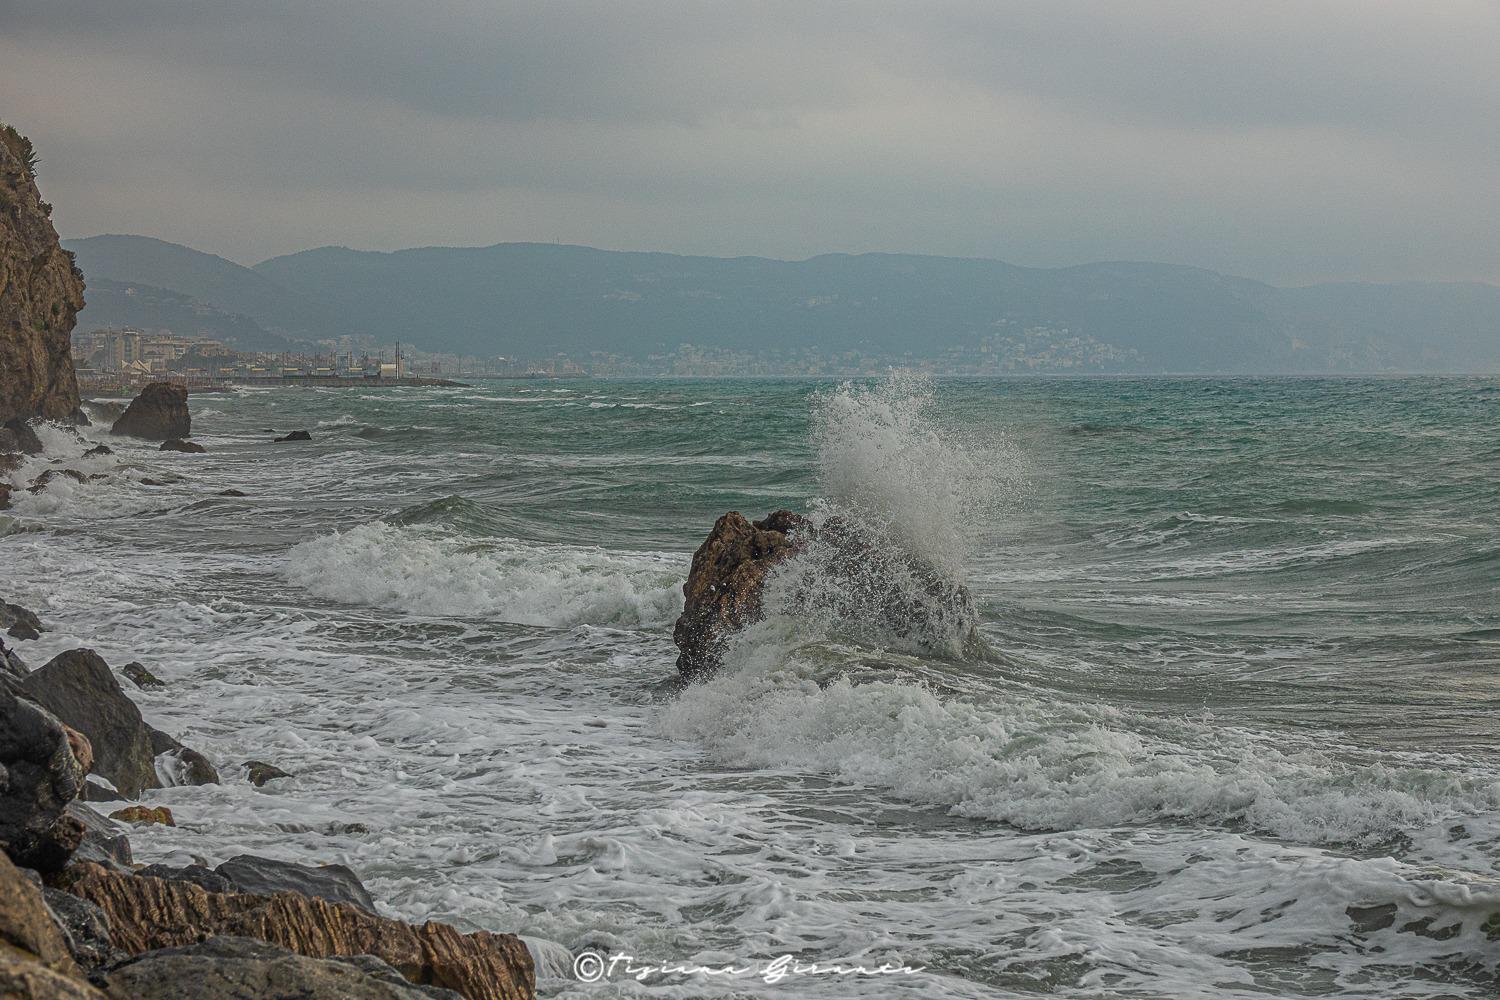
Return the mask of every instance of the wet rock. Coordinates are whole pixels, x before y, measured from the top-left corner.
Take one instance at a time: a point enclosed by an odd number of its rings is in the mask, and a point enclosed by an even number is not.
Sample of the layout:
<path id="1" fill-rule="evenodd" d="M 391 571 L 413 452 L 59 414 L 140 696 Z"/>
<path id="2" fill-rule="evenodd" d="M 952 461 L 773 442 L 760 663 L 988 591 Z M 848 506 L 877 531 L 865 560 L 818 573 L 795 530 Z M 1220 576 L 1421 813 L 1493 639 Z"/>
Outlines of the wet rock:
<path id="1" fill-rule="evenodd" d="M 152 478 L 144 477 L 137 481 L 142 485 L 151 486 L 160 486 L 167 485 L 166 482 Z"/>
<path id="2" fill-rule="evenodd" d="M 108 918 L 98 906 L 72 894 L 48 887 L 42 890 L 45 902 L 57 925 L 63 932 L 69 952 L 77 963 L 85 969 L 92 969 L 121 960 L 127 956 L 113 947 L 110 937 Z"/>
<path id="3" fill-rule="evenodd" d="M 114 424 L 110 433 L 154 440 L 185 439 L 190 437 L 191 427 L 187 390 L 184 386 L 161 382 L 154 382 L 146 386 Z"/>
<path id="4" fill-rule="evenodd" d="M 307 1000 L 421 1000 L 437 996 L 457 997 L 446 990 L 437 993 L 405 981 L 391 969 L 389 975 L 377 975 L 353 961 L 305 957 L 285 948 L 247 937 L 217 936 L 202 943 L 150 952 L 128 961 L 109 971 L 102 979 L 109 997 L 136 1000 L 227 1000 L 231 998 L 281 998 Z"/>
<path id="5" fill-rule="evenodd" d="M 136 875 L 185 882 L 196 885 L 210 893 L 231 893 L 239 890 L 233 882 L 209 868 L 195 864 L 176 868 L 161 864 L 155 864 L 139 870 Z"/>
<path id="6" fill-rule="evenodd" d="M 83 454 L 83 458 L 93 458 L 97 457 L 110 456 L 114 454 L 113 450 L 106 445 L 100 444 L 86 450 Z"/>
<path id="7" fill-rule="evenodd" d="M 164 682 L 159 679 L 147 668 L 141 662 L 136 661 L 127 664 L 121 669 L 121 673 L 139 688 L 144 689 L 162 688 L 166 686 Z"/>
<path id="8" fill-rule="evenodd" d="M 37 494 L 42 492 L 53 482 L 60 478 L 66 478 L 79 483 L 87 482 L 88 478 L 84 473 L 71 469 L 47 469 L 34 479 L 33 479 L 28 487 L 28 493 Z"/>
<path id="9" fill-rule="evenodd" d="M 23 679 L 30 671 L 29 667 L 18 653 L 0 640 L 0 675 L 7 676 L 15 680 Z"/>
<path id="10" fill-rule="evenodd" d="M 20 696 L 20 684 L 0 683 L 0 848 L 14 862 L 43 871 L 52 871 L 62 867 L 84 839 L 84 827 L 66 811 L 83 787 L 85 771 L 72 750 L 66 727 L 47 710 Z"/>
<path id="11" fill-rule="evenodd" d="M 82 841 L 73 853 L 72 860 L 76 862 L 90 862 L 115 870 L 126 870 L 134 862 L 128 836 L 109 818 L 79 801 L 68 803 L 65 811 L 83 830 Z"/>
<path id="12" fill-rule="evenodd" d="M 21 419 L 11 419 L 0 426 L 0 451 L 9 452 L 17 452 L 27 455 L 36 455 L 42 453 L 43 445 L 31 424 Z"/>
<path id="13" fill-rule="evenodd" d="M 13 490 L 13 486 L 6 483 L 0 483 L 0 511 L 11 509 L 11 498 Z"/>
<path id="14" fill-rule="evenodd" d="M 219 492 L 217 495 L 223 497 L 235 497 L 242 498 L 248 496 L 248 494 L 240 490 L 231 488 Z"/>
<path id="15" fill-rule="evenodd" d="M 302 441 L 311 441 L 312 437 L 307 430 L 295 430 L 284 436 L 273 439 L 276 443 Z"/>
<path id="16" fill-rule="evenodd" d="M 75 649 L 63 653 L 27 676 L 21 684 L 22 691 L 90 740 L 95 757 L 94 771 L 110 781 L 125 798 L 138 798 L 143 790 L 162 787 L 155 759 L 163 753 L 171 756 L 165 763 L 174 783 L 200 784 L 217 782 L 217 776 L 208 760 L 145 723 L 135 705 L 126 697 L 105 661 L 90 649 Z"/>
<path id="17" fill-rule="evenodd" d="M 203 446 L 194 442 L 174 438 L 165 441 L 159 446 L 159 451 L 173 451 L 194 454 L 206 453 L 207 449 Z"/>
<path id="18" fill-rule="evenodd" d="M 4 627 L 8 635 L 14 638 L 29 640 L 37 639 L 46 628 L 34 613 L 18 605 L 0 601 L 0 627 Z"/>
<path id="19" fill-rule="evenodd" d="M 17 470 L 23 464 L 25 460 L 24 456 L 18 454 L 0 453 L 0 474 L 8 474 Z"/>
<path id="20" fill-rule="evenodd" d="M 248 780 L 257 787 L 263 786 L 268 782 L 277 779 L 291 777 L 289 773 L 273 765 L 262 761 L 250 760 L 242 764 Z"/>
<path id="21" fill-rule="evenodd" d="M 110 819 L 135 825 L 160 825 L 175 827 L 175 820 L 169 808 L 164 806 L 152 807 L 141 805 L 131 805 L 108 814 Z"/>
<path id="22" fill-rule="evenodd" d="M 0 962 L 9 961 L 33 964 L 69 979 L 82 982 L 83 974 L 70 954 L 63 932 L 55 922 L 45 902 L 40 888 L 24 876 L 10 860 L 0 856 Z M 0 986 L 0 996 L 11 997 Z"/>
<path id="23" fill-rule="evenodd" d="M 133 955 L 152 950 L 191 946 L 218 935 L 247 937 L 284 947 L 306 957 L 372 954 L 393 966 L 410 982 L 452 989 L 473 1000 L 521 1000 L 534 997 L 535 979 L 531 955 L 515 935 L 484 932 L 464 934 L 447 925 L 431 922 L 417 926 L 372 915 L 354 907 L 289 893 L 266 896 L 238 893 L 211 893 L 186 882 L 108 872 L 94 865 L 73 865 L 57 879 L 58 887 L 96 903 L 109 917 L 114 944 Z M 182 977 L 161 975 L 154 978 L 178 980 Z"/>
<path id="24" fill-rule="evenodd" d="M 674 627 L 673 638 L 680 651 L 676 667 L 688 677 L 717 667 L 727 636 L 762 617 L 762 587 L 770 571 L 799 551 L 797 535 L 808 527 L 807 520 L 783 509 L 753 524 L 737 511 L 720 516 L 707 539 L 694 554 L 688 578 L 684 585 L 685 608 Z"/>
<path id="25" fill-rule="evenodd" d="M 219 865 L 214 871 L 235 885 L 242 892 L 265 895 L 281 892 L 292 892 L 333 902 L 352 905 L 372 914 L 376 912 L 374 900 L 353 871 L 345 865 L 310 866 L 249 855 L 239 855 Z"/>

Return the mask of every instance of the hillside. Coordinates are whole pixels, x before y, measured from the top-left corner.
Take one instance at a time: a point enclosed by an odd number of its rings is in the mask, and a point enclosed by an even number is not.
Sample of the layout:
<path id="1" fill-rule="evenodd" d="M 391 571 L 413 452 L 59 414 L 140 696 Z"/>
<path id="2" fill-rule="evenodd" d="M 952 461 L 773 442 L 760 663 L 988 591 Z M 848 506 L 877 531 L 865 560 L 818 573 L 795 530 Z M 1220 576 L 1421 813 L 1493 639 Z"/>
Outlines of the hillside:
<path id="1" fill-rule="evenodd" d="M 252 318 L 228 312 L 173 290 L 100 278 L 90 278 L 86 308 L 79 313 L 79 329 L 86 330 L 108 327 L 130 327 L 149 331 L 168 330 L 182 336 L 195 336 L 224 341 L 242 350 L 276 351 L 296 349 L 297 344 L 283 336 L 268 332 Z"/>

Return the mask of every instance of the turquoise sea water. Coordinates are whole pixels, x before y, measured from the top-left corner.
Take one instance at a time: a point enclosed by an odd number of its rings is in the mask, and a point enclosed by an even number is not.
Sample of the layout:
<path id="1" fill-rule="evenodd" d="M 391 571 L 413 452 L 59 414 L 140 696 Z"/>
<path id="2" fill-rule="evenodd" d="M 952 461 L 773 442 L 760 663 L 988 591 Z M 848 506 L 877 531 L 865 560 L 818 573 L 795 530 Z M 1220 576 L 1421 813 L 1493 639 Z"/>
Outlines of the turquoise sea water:
<path id="1" fill-rule="evenodd" d="M 226 765 L 223 786 L 163 789 L 180 827 L 134 834 L 144 860 L 256 853 L 350 863 L 392 914 L 523 932 L 540 962 L 544 995 L 1018 997 L 1489 996 L 1500 986 L 1500 381 L 1492 379 L 1106 379 L 920 380 L 897 378 L 845 386 L 795 381 L 487 382 L 464 388 L 254 390 L 192 397 L 198 457 L 112 440 L 117 456 L 68 463 L 110 478 L 24 495 L 1 521 L 11 600 L 37 608 L 56 630 L 21 650 L 33 666 L 68 645 L 92 644 L 115 666 L 139 658 L 172 686 L 138 695 L 149 718 Z M 778 507 L 858 517 L 975 593 L 984 651 L 941 656 L 897 638 L 889 622 L 772 617 L 745 634 L 714 679 L 679 690 L 670 636 L 691 551 L 725 509 L 758 517 Z M 568 966 L 584 948 L 658 961 L 759 962 L 781 955 L 925 967 L 897 978 L 805 976 L 790 982 L 672 976 L 579 985 Z M 278 763 L 297 777 L 255 790 L 231 766 L 249 756 Z M 312 444 L 271 444 L 271 433 L 306 427 Z M 53 458 L 88 446 L 49 431 Z"/>

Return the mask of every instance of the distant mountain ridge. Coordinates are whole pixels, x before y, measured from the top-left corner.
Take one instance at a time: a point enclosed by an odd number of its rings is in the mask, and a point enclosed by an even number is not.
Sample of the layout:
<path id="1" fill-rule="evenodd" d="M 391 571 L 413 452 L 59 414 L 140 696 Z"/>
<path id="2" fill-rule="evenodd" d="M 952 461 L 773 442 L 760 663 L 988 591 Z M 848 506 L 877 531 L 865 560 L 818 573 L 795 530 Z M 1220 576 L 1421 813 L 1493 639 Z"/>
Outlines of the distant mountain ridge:
<path id="1" fill-rule="evenodd" d="M 277 257 L 250 267 L 146 237 L 111 236 L 65 242 L 88 277 L 151 285 L 251 319 L 270 333 L 302 340 L 366 334 L 385 344 L 398 339 L 433 351 L 537 358 L 600 351 L 633 358 L 662 353 L 686 344 L 758 354 L 813 348 L 826 355 L 847 351 L 925 359 L 949 350 L 981 351 L 1039 328 L 1108 346 L 1115 370 L 1155 371 L 1298 372 L 1411 370 L 1500 370 L 1500 287 L 1480 284 L 1328 284 L 1289 289 L 1181 265 L 1121 262 L 1032 269 L 992 260 L 896 254 L 830 254 L 794 262 L 755 257 L 714 258 L 524 242 L 473 248 L 432 247 L 386 252 L 325 247 Z"/>

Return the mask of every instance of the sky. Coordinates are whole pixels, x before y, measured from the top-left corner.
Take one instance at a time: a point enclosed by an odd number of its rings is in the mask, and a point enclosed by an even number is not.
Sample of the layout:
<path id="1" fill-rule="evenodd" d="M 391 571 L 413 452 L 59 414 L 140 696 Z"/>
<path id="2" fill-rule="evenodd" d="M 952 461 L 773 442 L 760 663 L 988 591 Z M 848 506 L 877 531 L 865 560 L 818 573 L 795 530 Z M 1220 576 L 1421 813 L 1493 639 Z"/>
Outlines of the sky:
<path id="1" fill-rule="evenodd" d="M 698 254 L 800 258 L 826 252 L 892 251 L 987 257 L 1038 267 L 1123 259 L 1185 263 L 1288 285 L 1327 280 L 1500 280 L 1500 4 L 1493 0 L 1230 2 L 976 2 L 506 2 L 474 0 L 0 0 L 0 117 L 33 138 L 40 157 L 40 183 L 65 238 L 109 232 L 151 235 L 247 263 L 324 244 L 374 249 L 534 240 Z"/>

